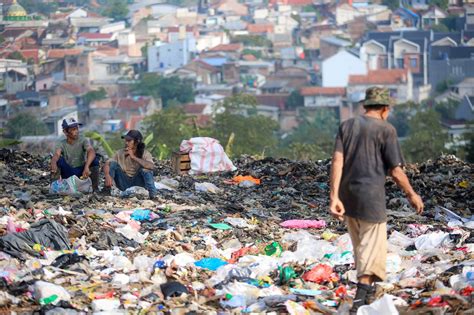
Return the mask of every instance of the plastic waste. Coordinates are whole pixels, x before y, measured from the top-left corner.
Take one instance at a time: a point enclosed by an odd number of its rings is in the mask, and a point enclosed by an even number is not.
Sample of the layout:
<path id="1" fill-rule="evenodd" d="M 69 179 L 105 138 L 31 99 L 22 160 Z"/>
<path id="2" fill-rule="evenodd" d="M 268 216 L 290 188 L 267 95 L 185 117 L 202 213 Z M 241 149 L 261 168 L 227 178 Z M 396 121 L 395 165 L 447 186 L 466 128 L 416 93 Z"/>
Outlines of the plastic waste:
<path id="1" fill-rule="evenodd" d="M 224 219 L 225 222 L 235 227 L 242 228 L 252 227 L 249 225 L 245 219 L 241 218 L 227 217 L 229 218 Z"/>
<path id="2" fill-rule="evenodd" d="M 311 269 L 312 270 L 306 272 L 303 276 L 303 280 L 313 282 L 320 283 L 318 284 L 323 283 L 329 281 L 333 272 L 333 270 L 331 266 L 324 264 L 319 264 L 315 266 Z"/>
<path id="3" fill-rule="evenodd" d="M 401 269 L 402 260 L 400 256 L 397 254 L 393 253 L 389 253 L 387 254 L 386 267 L 386 272 L 389 273 L 398 273 Z"/>
<path id="4" fill-rule="evenodd" d="M 71 254 L 64 254 L 56 258 L 54 262 L 51 265 L 62 269 L 86 259 L 86 257 L 81 255 L 76 254 L 78 253 L 73 253 Z"/>
<path id="5" fill-rule="evenodd" d="M 122 274 L 115 274 L 112 280 L 112 284 L 119 285 L 123 286 L 124 285 L 128 284 L 130 282 L 130 278 L 128 275 Z"/>
<path id="6" fill-rule="evenodd" d="M 218 258 L 204 258 L 200 260 L 195 262 L 194 264 L 198 267 L 199 267 L 213 271 L 214 271 L 223 266 L 227 264 L 228 263 Z"/>
<path id="7" fill-rule="evenodd" d="M 151 211 L 147 209 L 135 209 L 131 215 L 131 219 L 135 220 L 136 221 L 141 221 L 150 220 L 151 216 Z"/>
<path id="8" fill-rule="evenodd" d="M 95 312 L 113 311 L 118 309 L 119 308 L 121 304 L 119 299 L 96 299 L 98 300 L 93 300 L 91 304 L 92 310 Z"/>
<path id="9" fill-rule="evenodd" d="M 293 279 L 297 278 L 297 275 L 294 269 L 290 266 L 286 266 L 284 267 L 280 266 L 278 267 L 279 275 L 279 279 L 282 284 L 288 283 Z"/>
<path id="10" fill-rule="evenodd" d="M 323 228 L 326 226 L 326 222 L 323 220 L 288 220 L 281 223 L 280 224 L 281 227 L 288 228 Z"/>
<path id="11" fill-rule="evenodd" d="M 283 251 L 282 246 L 277 242 L 272 242 L 272 243 L 266 246 L 264 250 L 266 255 L 269 256 L 274 256 L 279 257 Z"/>
<path id="12" fill-rule="evenodd" d="M 209 223 L 209 226 L 215 229 L 222 230 L 229 230 L 233 228 L 229 225 L 225 223 Z"/>
<path id="13" fill-rule="evenodd" d="M 378 315 L 382 314 L 387 315 L 398 315 L 399 313 L 393 301 L 393 296 L 386 294 L 382 297 L 371 304 L 362 306 L 357 310 L 357 315 Z"/>
<path id="14" fill-rule="evenodd" d="M 224 300 L 220 302 L 221 306 L 227 308 L 231 308 L 246 307 L 247 303 L 247 299 L 245 296 L 239 295 L 235 295 L 237 296 L 233 296 L 228 300 Z"/>
<path id="15" fill-rule="evenodd" d="M 284 303 L 289 314 L 292 315 L 310 315 L 310 314 L 309 310 L 305 309 L 305 307 L 301 305 L 296 302 L 289 300 Z"/>
<path id="16" fill-rule="evenodd" d="M 52 194 L 70 195 L 74 195 L 80 193 L 92 193 L 92 184 L 91 177 L 83 180 L 74 175 L 66 179 L 60 179 L 55 181 L 51 183 L 49 192 Z"/>
<path id="17" fill-rule="evenodd" d="M 125 237 L 130 240 L 133 240 L 140 244 L 144 243 L 149 234 L 149 232 L 144 232 L 146 233 L 142 234 L 136 229 L 130 223 L 128 224 L 118 228 L 114 231 L 121 234 Z"/>
<path id="18" fill-rule="evenodd" d="M 234 179 L 232 179 L 235 183 L 250 182 L 254 184 L 255 185 L 260 185 L 260 179 L 255 178 L 251 176 L 245 176 L 239 175 L 232 178 Z"/>
<path id="19" fill-rule="evenodd" d="M 171 297 L 175 297 L 179 296 L 183 294 L 187 294 L 188 292 L 187 288 L 182 284 L 178 282 L 172 281 L 174 282 L 170 282 L 163 284 L 160 286 L 163 294 L 166 298 Z"/>
<path id="20" fill-rule="evenodd" d="M 206 183 L 206 182 L 204 183 L 195 183 L 195 190 L 201 192 L 218 193 L 221 191 L 218 187 L 211 183 Z"/>
<path id="21" fill-rule="evenodd" d="M 34 296 L 37 301 L 42 305 L 50 304 L 55 305 L 61 301 L 70 302 L 71 298 L 70 294 L 62 287 L 48 282 L 40 281 L 36 281 L 34 285 Z"/>
<path id="22" fill-rule="evenodd" d="M 444 232 L 440 231 L 436 231 L 438 232 L 434 232 L 419 236 L 415 241 L 415 245 L 418 250 L 428 250 L 445 246 L 451 246 L 452 244 L 449 237 L 449 233 Z"/>

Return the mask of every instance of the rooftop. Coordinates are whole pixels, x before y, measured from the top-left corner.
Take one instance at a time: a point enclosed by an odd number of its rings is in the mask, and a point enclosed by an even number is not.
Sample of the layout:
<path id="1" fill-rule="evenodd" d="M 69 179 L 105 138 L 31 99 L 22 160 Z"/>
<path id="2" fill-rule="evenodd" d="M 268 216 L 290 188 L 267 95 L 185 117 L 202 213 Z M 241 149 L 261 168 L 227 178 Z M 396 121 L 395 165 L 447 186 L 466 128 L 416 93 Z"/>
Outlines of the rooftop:
<path id="1" fill-rule="evenodd" d="M 407 71 L 404 69 L 383 69 L 379 70 L 373 70 L 369 71 L 367 75 L 349 75 L 349 84 L 355 85 L 360 84 L 396 84 L 406 82 L 407 78 Z"/>
<path id="2" fill-rule="evenodd" d="M 302 87 L 300 91 L 301 95 L 304 96 L 322 95 L 331 96 L 344 96 L 346 92 L 345 88 L 343 87 Z"/>

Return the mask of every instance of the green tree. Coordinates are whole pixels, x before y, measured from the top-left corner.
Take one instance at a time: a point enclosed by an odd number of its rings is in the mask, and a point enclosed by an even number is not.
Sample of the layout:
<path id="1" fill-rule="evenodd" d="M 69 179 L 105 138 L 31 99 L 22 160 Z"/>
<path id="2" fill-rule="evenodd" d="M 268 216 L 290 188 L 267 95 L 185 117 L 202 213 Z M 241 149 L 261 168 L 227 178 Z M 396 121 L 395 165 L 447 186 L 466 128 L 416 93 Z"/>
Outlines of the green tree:
<path id="1" fill-rule="evenodd" d="M 234 135 L 231 151 L 233 156 L 238 156 L 244 154 L 250 154 L 252 155 L 261 154 L 275 149 L 277 144 L 276 132 L 279 124 L 270 118 L 258 114 L 256 108 L 257 102 L 254 96 L 245 94 L 237 94 L 226 98 L 217 111 L 211 131 L 211 136 L 219 140 L 224 147 L 233 133 Z"/>
<path id="2" fill-rule="evenodd" d="M 387 6 L 392 10 L 399 8 L 400 2 L 400 0 L 382 0 L 382 4 L 383 4 Z"/>
<path id="3" fill-rule="evenodd" d="M 448 8 L 449 4 L 449 0 L 431 0 L 427 2 L 431 5 L 435 5 L 444 10 L 446 10 Z"/>
<path id="4" fill-rule="evenodd" d="M 466 161 L 470 163 L 474 163 L 474 130 L 471 130 L 466 136 L 467 141 L 466 148 Z"/>
<path id="5" fill-rule="evenodd" d="M 304 98 L 300 93 L 300 92 L 296 90 L 292 92 L 286 101 L 286 103 L 285 104 L 287 109 L 295 109 L 298 107 L 302 107 L 304 104 Z"/>
<path id="6" fill-rule="evenodd" d="M 240 42 L 244 44 L 244 46 L 251 46 L 266 47 L 270 47 L 272 43 L 269 40 L 262 36 L 256 35 L 238 35 L 232 38 L 232 42 Z"/>
<path id="7" fill-rule="evenodd" d="M 21 52 L 17 51 L 15 51 L 11 53 L 7 56 L 7 59 L 11 59 L 25 61 L 25 59 Z"/>
<path id="8" fill-rule="evenodd" d="M 435 111 L 439 114 L 442 119 L 454 119 L 455 113 L 456 108 L 459 106 L 459 101 L 458 101 L 450 99 L 445 102 L 440 102 L 435 104 L 434 107 Z"/>
<path id="9" fill-rule="evenodd" d="M 102 87 L 98 90 L 93 90 L 86 93 L 83 97 L 84 103 L 86 104 L 90 104 L 93 102 L 102 100 L 107 98 L 107 94 L 106 90 Z"/>
<path id="10" fill-rule="evenodd" d="M 398 137 L 402 137 L 403 138 L 407 136 L 409 132 L 409 118 L 414 115 L 416 110 L 420 106 L 413 102 L 408 102 L 406 103 L 397 105 L 392 108 L 389 117 L 389 122 L 396 128 Z"/>
<path id="11" fill-rule="evenodd" d="M 48 134 L 48 129 L 46 125 L 42 121 L 38 119 L 33 115 L 29 113 L 21 113 L 12 118 L 8 121 L 6 125 L 7 133 L 11 138 L 18 139 L 23 136 L 27 136 L 44 135 Z"/>
<path id="12" fill-rule="evenodd" d="M 444 24 L 440 23 L 440 24 L 433 25 L 431 26 L 431 30 L 434 30 L 432 31 L 442 33 L 449 32 L 449 28 Z"/>
<path id="13" fill-rule="evenodd" d="M 152 148 L 151 153 L 158 157 L 168 157 L 173 150 L 178 150 L 182 140 L 191 138 L 191 137 L 196 135 L 196 131 L 193 127 L 188 116 L 184 112 L 181 108 L 175 107 L 171 107 L 146 117 L 143 123 L 146 135 L 153 134 L 153 138 L 149 147 Z"/>
<path id="14" fill-rule="evenodd" d="M 330 109 L 318 109 L 314 115 L 302 112 L 300 117 L 307 117 L 288 137 L 281 141 L 279 155 L 288 157 L 299 160 L 316 160 L 329 158 L 331 156 L 334 144 L 334 138 L 338 128 L 339 123 L 335 112 Z"/>
<path id="15" fill-rule="evenodd" d="M 55 2 L 44 3 L 44 2 L 36 0 L 18 0 L 19 4 L 23 6 L 27 12 L 31 14 L 33 13 L 37 13 L 42 14 L 48 16 L 53 13 L 57 11 L 59 5 Z"/>
<path id="16" fill-rule="evenodd" d="M 448 140 L 448 135 L 443 129 L 440 122 L 440 115 L 433 109 L 430 109 L 418 112 L 410 119 L 408 124 L 409 128 L 408 138 L 402 143 L 403 151 L 408 161 L 413 162 L 418 162 L 438 157 L 445 149 L 445 145 Z"/>
<path id="17" fill-rule="evenodd" d="M 107 2 L 104 8 L 103 9 L 102 14 L 113 19 L 117 21 L 125 20 L 129 12 L 127 1 L 128 0 L 107 0 Z"/>
<path id="18" fill-rule="evenodd" d="M 145 73 L 139 82 L 132 87 L 133 92 L 140 95 L 146 95 L 151 96 L 156 99 L 161 99 L 163 107 L 168 107 L 174 101 L 181 104 L 191 102 L 194 97 L 194 92 L 192 82 L 189 80 L 183 80 L 176 76 L 168 77 L 163 77 L 153 73 Z"/>

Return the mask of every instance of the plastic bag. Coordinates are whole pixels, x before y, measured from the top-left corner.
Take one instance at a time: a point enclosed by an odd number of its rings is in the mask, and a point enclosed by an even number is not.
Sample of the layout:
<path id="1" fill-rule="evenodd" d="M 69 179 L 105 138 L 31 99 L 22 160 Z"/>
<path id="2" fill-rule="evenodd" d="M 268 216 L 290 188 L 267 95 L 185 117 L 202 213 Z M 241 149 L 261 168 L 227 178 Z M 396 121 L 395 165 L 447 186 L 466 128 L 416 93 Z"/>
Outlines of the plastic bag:
<path id="1" fill-rule="evenodd" d="M 438 231 L 439 232 L 435 232 L 419 236 L 415 241 L 415 245 L 418 250 L 427 250 L 437 248 L 444 246 L 449 245 L 450 242 L 449 233 Z"/>
<path id="2" fill-rule="evenodd" d="M 42 305 L 52 304 L 55 305 L 61 301 L 65 301 L 67 302 L 71 300 L 70 294 L 62 287 L 48 282 L 40 281 L 36 281 L 34 285 L 34 295 L 36 300 Z"/>
<path id="3" fill-rule="evenodd" d="M 323 283 L 329 281 L 331 276 L 333 272 L 333 270 L 331 266 L 324 264 L 318 264 L 309 271 L 304 274 L 303 276 L 303 280 L 318 283 L 318 284 Z"/>
<path id="4" fill-rule="evenodd" d="M 200 260 L 195 262 L 195 265 L 199 267 L 213 271 L 214 271 L 227 264 L 228 263 L 218 258 L 204 258 Z"/>
<path id="5" fill-rule="evenodd" d="M 218 187 L 211 183 L 195 183 L 195 190 L 201 192 L 217 193 L 221 191 Z"/>
<path id="6" fill-rule="evenodd" d="M 364 305 L 359 308 L 356 315 L 378 315 L 382 314 L 387 315 L 398 315 L 399 313 L 393 301 L 393 296 L 385 294 L 382 298 L 376 301 L 369 305 Z"/>
<path id="7" fill-rule="evenodd" d="M 51 183 L 49 192 L 52 194 L 71 195 L 82 193 L 92 193 L 92 184 L 91 177 L 83 180 L 74 175 L 66 179 L 60 179 L 55 181 Z"/>
<path id="8" fill-rule="evenodd" d="M 323 220 L 288 220 L 281 223 L 279 225 L 285 228 L 323 228 L 326 226 L 326 222 Z"/>
<path id="9" fill-rule="evenodd" d="M 190 174 L 195 174 L 216 172 L 223 171 L 234 171 L 236 168 L 226 154 L 223 148 L 217 140 L 209 137 L 196 137 L 188 140 L 182 140 L 180 147 L 180 151 L 185 152 L 189 152 L 189 156 L 191 161 L 191 167 Z"/>

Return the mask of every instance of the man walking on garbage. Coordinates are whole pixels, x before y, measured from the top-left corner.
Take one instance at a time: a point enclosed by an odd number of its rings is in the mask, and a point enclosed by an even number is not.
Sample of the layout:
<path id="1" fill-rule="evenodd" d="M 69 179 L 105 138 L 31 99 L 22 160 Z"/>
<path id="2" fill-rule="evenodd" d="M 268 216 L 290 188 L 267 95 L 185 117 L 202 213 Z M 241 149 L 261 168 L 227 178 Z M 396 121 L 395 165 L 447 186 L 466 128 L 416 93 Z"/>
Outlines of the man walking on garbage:
<path id="1" fill-rule="evenodd" d="M 61 179 L 66 179 L 74 175 L 78 177 L 85 178 L 91 177 L 93 191 L 98 191 L 99 173 L 99 163 L 94 149 L 88 140 L 79 136 L 79 128 L 82 124 L 77 122 L 74 118 L 63 119 L 62 126 L 66 138 L 58 142 L 55 149 L 55 152 L 51 160 L 51 171 L 53 179 L 58 179 L 60 175 Z"/>
<path id="2" fill-rule="evenodd" d="M 131 130 L 124 136 L 121 137 L 125 139 L 125 148 L 118 151 L 111 159 L 107 161 L 104 167 L 105 179 L 105 187 L 110 188 L 115 181 L 115 185 L 119 190 L 123 191 L 133 186 L 138 186 L 143 187 L 148 190 L 150 199 L 152 199 L 156 196 L 157 192 L 154 182 L 153 173 L 154 163 L 152 159 L 152 155 L 145 148 L 142 134 L 137 130 Z"/>
<path id="3" fill-rule="evenodd" d="M 370 303 L 374 297 L 375 289 L 372 284 L 377 281 L 383 281 L 386 277 L 387 236 L 385 194 L 385 180 L 387 174 L 391 176 L 397 184 L 405 193 L 410 203 L 416 210 L 418 214 L 422 213 L 424 206 L 420 196 L 416 194 L 401 166 L 404 163 L 397 137 L 395 128 L 387 121 L 392 101 L 386 88 L 372 87 L 366 90 L 366 95 L 363 103 L 365 114 L 345 121 L 340 125 L 337 137 L 332 161 L 331 176 L 330 209 L 331 214 L 340 220 L 346 221 L 354 250 L 358 281 L 356 294 L 351 312 L 355 313 L 360 306 Z"/>

